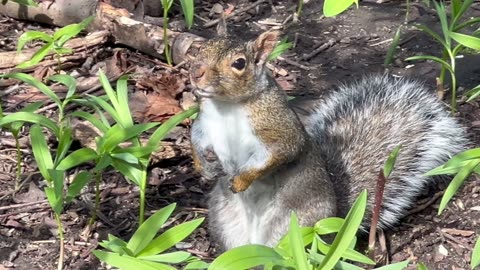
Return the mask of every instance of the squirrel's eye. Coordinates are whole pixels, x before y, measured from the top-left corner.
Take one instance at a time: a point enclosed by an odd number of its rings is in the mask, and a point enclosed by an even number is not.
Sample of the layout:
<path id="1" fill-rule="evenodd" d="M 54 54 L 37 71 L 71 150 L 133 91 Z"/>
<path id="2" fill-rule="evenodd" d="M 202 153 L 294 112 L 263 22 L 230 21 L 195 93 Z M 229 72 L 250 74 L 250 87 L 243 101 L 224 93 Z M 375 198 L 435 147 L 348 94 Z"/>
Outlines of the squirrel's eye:
<path id="1" fill-rule="evenodd" d="M 236 69 L 239 70 L 241 70 L 245 68 L 246 61 L 245 58 L 239 58 L 237 59 L 233 62 L 231 66 Z"/>

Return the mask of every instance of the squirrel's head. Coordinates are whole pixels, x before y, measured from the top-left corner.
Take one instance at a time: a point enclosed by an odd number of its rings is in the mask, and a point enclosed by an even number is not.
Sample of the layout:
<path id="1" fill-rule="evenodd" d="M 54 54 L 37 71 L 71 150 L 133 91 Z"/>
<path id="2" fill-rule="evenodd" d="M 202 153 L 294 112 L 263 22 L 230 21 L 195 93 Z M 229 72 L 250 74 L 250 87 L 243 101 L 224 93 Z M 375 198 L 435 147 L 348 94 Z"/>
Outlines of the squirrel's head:
<path id="1" fill-rule="evenodd" d="M 237 41 L 231 38 L 219 37 L 206 42 L 191 65 L 190 72 L 190 76 L 191 82 L 195 89 L 196 94 L 204 98 L 210 98 L 225 101 L 231 101 L 236 102 L 244 100 L 254 96 L 268 86 L 268 80 L 265 68 L 265 63 L 268 57 L 274 48 L 279 38 L 279 31 L 269 31 L 262 34 L 256 39 L 247 43 Z"/>

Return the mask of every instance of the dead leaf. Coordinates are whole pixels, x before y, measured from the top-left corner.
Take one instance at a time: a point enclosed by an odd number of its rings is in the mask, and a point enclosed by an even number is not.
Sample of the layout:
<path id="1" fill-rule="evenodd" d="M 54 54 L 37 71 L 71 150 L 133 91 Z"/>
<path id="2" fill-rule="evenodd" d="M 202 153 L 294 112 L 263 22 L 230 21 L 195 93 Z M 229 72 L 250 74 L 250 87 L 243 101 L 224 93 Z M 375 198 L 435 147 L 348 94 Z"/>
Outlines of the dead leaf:
<path id="1" fill-rule="evenodd" d="M 16 203 L 24 203 L 31 202 L 40 201 L 45 199 L 45 193 L 37 187 L 37 186 L 32 180 L 29 184 L 28 192 L 20 194 L 17 194 L 12 200 Z"/>

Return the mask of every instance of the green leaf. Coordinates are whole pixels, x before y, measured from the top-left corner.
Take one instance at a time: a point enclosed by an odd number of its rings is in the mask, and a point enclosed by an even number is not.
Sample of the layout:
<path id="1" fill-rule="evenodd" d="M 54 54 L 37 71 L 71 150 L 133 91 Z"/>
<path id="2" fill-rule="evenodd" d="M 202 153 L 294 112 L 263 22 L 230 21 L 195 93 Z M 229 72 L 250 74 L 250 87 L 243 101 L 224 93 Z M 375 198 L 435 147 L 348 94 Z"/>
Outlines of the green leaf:
<path id="1" fill-rule="evenodd" d="M 304 246 L 311 244 L 315 236 L 314 231 L 312 227 L 301 227 L 300 230 L 301 235 L 303 240 Z M 290 239 L 289 234 L 286 234 L 280 241 L 277 245 L 276 248 L 287 252 L 289 256 L 293 256 L 289 247 L 290 247 Z"/>
<path id="2" fill-rule="evenodd" d="M 65 171 L 49 169 L 51 170 L 48 170 L 49 174 L 52 179 L 53 188 L 48 192 L 52 193 L 48 196 L 47 194 L 47 199 L 48 199 L 51 206 L 55 213 L 59 215 L 63 210 L 63 192 L 64 176 L 64 172 Z M 51 196 L 53 192 L 54 196 Z"/>
<path id="3" fill-rule="evenodd" d="M 323 8 L 323 14 L 327 17 L 329 17 L 337 15 L 341 13 L 351 6 L 356 1 L 352 0 L 325 0 Z"/>
<path id="4" fill-rule="evenodd" d="M 56 123 L 42 115 L 37 114 L 29 112 L 17 112 L 12 114 L 4 116 L 4 117 L 0 119 L 0 126 L 5 126 L 3 125 L 8 124 L 16 122 L 26 122 L 40 125 L 49 129 L 58 137 L 60 131 Z"/>
<path id="5" fill-rule="evenodd" d="M 359 267 L 355 265 L 347 263 L 342 261 L 338 261 L 334 268 L 331 269 L 351 270 L 364 270 L 364 268 Z M 309 255 L 309 259 L 317 264 L 319 264 L 323 261 L 325 260 L 325 256 L 321 254 L 315 253 Z M 321 269 L 319 268 L 314 268 L 317 269 Z"/>
<path id="6" fill-rule="evenodd" d="M 287 41 L 287 37 L 286 37 L 283 39 L 278 43 L 270 54 L 267 60 L 267 61 L 271 61 L 275 59 L 284 53 L 293 46 L 293 43 Z"/>
<path id="7" fill-rule="evenodd" d="M 151 135 L 149 140 L 147 144 L 149 146 L 155 147 L 155 149 L 157 149 L 161 140 L 168 134 L 168 132 L 184 120 L 186 119 L 195 113 L 198 112 L 198 107 L 193 107 L 186 110 L 175 115 L 170 118 L 165 122 Z"/>
<path id="8" fill-rule="evenodd" d="M 404 261 L 387 265 L 377 268 L 374 269 L 376 270 L 400 270 L 404 269 L 408 266 L 409 262 L 409 260 L 405 260 L 407 261 Z"/>
<path id="9" fill-rule="evenodd" d="M 109 105 L 106 101 L 99 97 L 91 95 L 86 95 L 91 99 L 100 107 L 105 111 L 114 119 L 116 123 L 120 123 L 122 122 L 121 117 L 110 104 Z"/>
<path id="10" fill-rule="evenodd" d="M 106 263 L 112 266 L 117 267 L 123 270 L 177 270 L 174 267 L 159 263 L 147 261 L 143 261 L 143 260 L 125 255 L 121 255 L 114 253 L 97 250 L 91 251 L 97 258 Z"/>
<path id="11" fill-rule="evenodd" d="M 473 269 L 480 265 L 480 237 L 478 237 L 475 245 L 472 251 L 471 264 L 471 268 Z"/>
<path id="12" fill-rule="evenodd" d="M 341 228 L 344 222 L 344 219 L 336 217 L 328 217 L 330 218 L 325 218 L 317 222 L 314 227 L 316 233 L 320 235 L 322 235 L 334 233 L 338 232 Z"/>
<path id="13" fill-rule="evenodd" d="M 480 23 L 480 17 L 475 17 L 477 18 L 473 18 L 455 26 L 453 29 L 453 31 L 457 32 L 462 29 L 466 27 L 470 26 L 474 24 Z"/>
<path id="14" fill-rule="evenodd" d="M 190 253 L 183 251 L 178 251 L 174 252 L 148 256 L 140 256 L 137 258 L 144 260 L 157 262 L 168 263 L 172 264 L 184 262 L 192 256 Z"/>
<path id="15" fill-rule="evenodd" d="M 76 175 L 74 179 L 68 188 L 67 192 L 66 201 L 68 203 L 72 201 L 72 199 L 79 195 L 81 191 L 92 178 L 93 177 L 90 172 L 86 171 L 82 171 Z"/>
<path id="16" fill-rule="evenodd" d="M 151 241 L 137 256 L 145 256 L 154 255 L 162 252 L 173 246 L 187 237 L 204 221 L 204 218 L 197 219 L 182 223 L 169 229 Z"/>
<path id="17" fill-rule="evenodd" d="M 384 61 L 384 65 L 387 66 L 391 64 L 392 63 L 395 52 L 400 41 L 401 33 L 401 32 L 403 25 L 400 25 L 397 29 L 394 36 L 391 44 L 388 50 Z"/>
<path id="18" fill-rule="evenodd" d="M 105 134 L 104 139 L 104 143 L 98 151 L 102 153 L 110 152 L 121 143 L 127 141 L 132 138 L 137 136 L 146 131 L 158 125 L 160 123 L 147 123 L 145 124 L 139 124 L 126 128 L 122 128 L 119 124 L 115 125 Z"/>
<path id="19" fill-rule="evenodd" d="M 464 46 L 475 50 L 480 51 L 480 38 L 479 38 L 472 36 L 459 33 L 451 32 L 449 32 L 450 36 L 456 41 Z"/>
<path id="20" fill-rule="evenodd" d="M 139 159 L 132 154 L 127 152 L 125 153 L 113 153 L 109 155 L 114 159 L 121 160 L 125 162 L 130 164 L 135 165 L 139 164 Z"/>
<path id="21" fill-rule="evenodd" d="M 189 263 L 182 269 L 185 270 L 203 269 L 207 269 L 209 266 L 209 264 L 205 262 L 201 261 L 194 261 Z"/>
<path id="22" fill-rule="evenodd" d="M 136 164 L 129 163 L 121 159 L 111 158 L 110 157 L 111 164 L 107 165 L 111 165 L 129 180 L 130 180 L 139 186 L 142 182 L 143 170 L 140 163 Z"/>
<path id="23" fill-rule="evenodd" d="M 154 214 L 145 221 L 135 232 L 127 244 L 127 248 L 132 251 L 134 255 L 138 255 L 152 240 L 155 236 L 160 228 L 165 223 L 172 213 L 177 204 L 173 203 L 161 209 Z M 149 254 L 150 255 L 154 255 L 157 253 Z"/>
<path id="24" fill-rule="evenodd" d="M 167 12 L 167 14 L 170 9 L 173 3 L 173 0 L 161 0 L 162 7 L 164 8 L 165 12 Z"/>
<path id="25" fill-rule="evenodd" d="M 462 168 L 459 171 L 450 183 L 445 191 L 444 195 L 442 196 L 442 200 L 441 200 L 438 212 L 439 216 L 442 213 L 445 208 L 447 204 L 454 195 L 458 189 L 463 183 L 471 174 L 475 168 L 480 162 L 480 160 L 471 160 Z"/>
<path id="26" fill-rule="evenodd" d="M 127 243 L 123 240 L 111 234 L 108 234 L 108 240 L 105 240 L 98 244 L 101 246 L 114 252 L 120 254 L 118 255 L 123 255 L 125 254 L 129 256 L 134 256 L 132 252 L 126 247 Z"/>
<path id="27" fill-rule="evenodd" d="M 305 251 L 305 247 L 300 229 L 298 222 L 298 219 L 294 212 L 291 213 L 290 223 L 288 235 L 290 242 L 290 247 L 296 267 L 296 269 L 301 270 L 307 270 L 309 269 L 307 260 L 307 256 Z"/>
<path id="28" fill-rule="evenodd" d="M 187 28 L 189 29 L 191 28 L 193 24 L 194 14 L 194 1 L 192 0 L 182 0 L 180 1 Z"/>
<path id="29" fill-rule="evenodd" d="M 406 61 L 417 60 L 431 60 L 439 63 L 452 73 L 454 73 L 449 63 L 437 57 L 433 56 L 422 55 L 420 56 L 415 56 L 409 57 L 406 59 L 405 59 Z"/>
<path id="30" fill-rule="evenodd" d="M 31 67 L 37 64 L 42 60 L 43 60 L 48 53 L 53 49 L 53 42 L 48 42 L 43 46 L 36 52 L 34 54 L 31 58 L 31 59 L 21 63 L 15 67 L 21 69 Z"/>
<path id="31" fill-rule="evenodd" d="M 448 20 L 446 12 L 444 3 L 443 2 L 437 3 L 435 0 L 433 3 L 436 9 L 438 17 L 439 17 L 444 38 L 445 42 L 447 46 L 446 48 L 450 48 L 451 46 L 451 39 L 449 35 L 449 31 L 450 29 L 448 24 Z"/>
<path id="32" fill-rule="evenodd" d="M 104 134 L 110 129 L 105 124 L 93 115 L 89 113 L 82 111 L 76 111 L 69 114 L 72 116 L 82 118 L 88 121 L 92 124 L 103 134 Z"/>
<path id="33" fill-rule="evenodd" d="M 129 102 L 127 82 L 128 76 L 123 75 L 125 76 L 120 77 L 118 81 L 117 82 L 117 107 L 115 107 L 116 110 L 119 115 L 123 116 L 121 119 L 122 122 L 118 122 L 124 127 L 129 127 L 133 125 L 133 121 L 129 107 Z"/>
<path id="34" fill-rule="evenodd" d="M 72 134 L 72 128 L 69 126 L 65 126 L 61 131 L 61 133 L 58 139 L 59 140 L 55 158 L 54 162 L 54 166 L 58 165 L 58 164 L 65 156 L 70 148 L 71 145 L 73 141 Z"/>
<path id="35" fill-rule="evenodd" d="M 420 262 L 420 263 L 417 264 L 417 270 L 428 270 L 428 269 L 424 264 Z"/>
<path id="36" fill-rule="evenodd" d="M 363 190 L 355 201 L 352 207 L 346 216 L 345 221 L 340 230 L 337 234 L 328 253 L 326 255 L 325 259 L 320 266 L 321 269 L 330 269 L 334 267 L 350 244 L 354 238 L 362 221 L 365 211 L 367 198 L 367 194 L 366 190 Z"/>
<path id="37" fill-rule="evenodd" d="M 77 24 L 71 24 L 59 29 L 54 33 L 53 38 L 56 42 L 58 47 L 62 47 L 64 44 L 66 42 L 78 34 L 87 27 L 94 18 L 95 17 L 91 16 L 85 19 L 81 22 Z"/>
<path id="38" fill-rule="evenodd" d="M 222 254 L 213 261 L 208 269 L 211 270 L 242 269 L 248 269 L 269 263 L 277 264 L 278 265 L 282 265 L 284 260 L 282 256 L 277 253 L 274 249 L 261 245 L 247 245 L 231 249 Z"/>
<path id="39" fill-rule="evenodd" d="M 460 153 L 454 156 L 447 162 L 445 164 L 433 169 L 425 174 L 426 176 L 430 176 L 442 174 L 449 174 L 444 172 L 445 169 L 453 168 L 455 169 L 459 169 L 467 164 L 465 162 L 474 159 L 479 159 L 480 157 L 480 148 L 473 148 L 475 149 L 470 149 Z"/>
<path id="40" fill-rule="evenodd" d="M 76 90 L 76 80 L 72 76 L 64 74 L 57 74 L 46 78 L 49 80 L 53 81 L 58 82 L 66 86 L 68 89 L 65 99 L 67 100 L 72 97 Z M 63 104 L 64 106 L 67 104 Z"/>
<path id="41" fill-rule="evenodd" d="M 398 155 L 400 150 L 402 147 L 402 145 L 399 145 L 393 149 L 386 161 L 383 169 L 384 177 L 387 178 L 389 177 L 393 169 Z"/>
<path id="42" fill-rule="evenodd" d="M 30 129 L 30 139 L 31 141 L 33 154 L 36 161 L 39 169 L 42 175 L 49 183 L 52 179 L 49 173 L 49 169 L 53 169 L 53 161 L 44 135 L 42 129 L 39 125 L 35 124 Z"/>
<path id="43" fill-rule="evenodd" d="M 17 122 L 12 122 L 9 124 L 7 124 L 5 125 L 10 127 L 8 128 L 13 134 L 16 137 L 20 131 L 21 127 L 25 124 L 24 123 L 23 121 L 15 121 Z M 43 105 L 43 102 L 36 102 L 31 104 L 30 104 L 21 109 L 20 112 L 27 112 L 32 113 L 38 109 Z M 0 108 L 0 113 L 1 117 L 0 118 L 3 117 L 3 116 Z"/>
<path id="44" fill-rule="evenodd" d="M 462 1 L 460 0 L 455 0 L 455 9 L 453 15 L 452 13 L 453 17 L 451 24 L 451 28 L 453 28 L 455 27 L 457 22 L 469 8 L 472 4 L 473 2 L 473 0 L 465 0 L 462 5 L 461 3 Z M 461 4 L 461 7 L 459 7 L 460 5 Z"/>
<path id="45" fill-rule="evenodd" d="M 97 159 L 98 157 L 97 153 L 92 149 L 88 148 L 82 148 L 73 152 L 62 160 L 58 165 L 56 168 L 59 169 L 64 170 L 68 170 L 81 164 L 84 163 Z"/>
<path id="46" fill-rule="evenodd" d="M 10 73 L 3 76 L 6 78 L 10 78 L 17 79 L 34 87 L 41 91 L 41 92 L 47 96 L 59 106 L 62 104 L 60 100 L 56 94 L 48 87 L 40 81 L 32 76 L 24 73 Z"/>
<path id="47" fill-rule="evenodd" d="M 52 41 L 52 37 L 49 35 L 43 32 L 39 31 L 27 31 L 22 34 L 18 39 L 17 48 L 17 54 L 21 53 L 20 52 L 28 42 L 39 39 L 47 43 Z"/>
<path id="48" fill-rule="evenodd" d="M 417 24 L 415 27 L 428 34 L 441 44 L 446 49 L 450 49 L 450 47 L 442 37 L 432 30 L 426 26 Z"/>
<path id="49" fill-rule="evenodd" d="M 37 7 L 38 5 L 35 1 L 31 0 L 8 0 L 22 5 L 28 6 Z"/>
<path id="50" fill-rule="evenodd" d="M 470 90 L 465 94 L 468 98 L 469 97 L 467 100 L 467 102 L 469 102 L 475 99 L 479 96 L 480 96 L 480 85 L 477 86 Z"/>
<path id="51" fill-rule="evenodd" d="M 109 166 L 113 164 L 113 160 L 112 159 L 109 155 L 105 154 L 106 155 L 100 155 L 100 157 L 96 163 L 94 170 L 94 172 L 98 173 L 100 172 Z"/>
<path id="52" fill-rule="evenodd" d="M 366 256 L 361 253 L 350 248 L 346 249 L 342 256 L 342 258 L 362 263 L 371 265 L 375 265 L 375 261 L 372 260 Z M 331 246 L 325 242 L 321 239 L 317 239 L 318 249 L 318 250 L 324 254 L 327 254 L 330 250 Z"/>
<path id="53" fill-rule="evenodd" d="M 140 158 L 145 158 L 150 156 L 156 149 L 156 147 L 148 146 L 131 146 L 133 147 L 118 148 L 113 151 L 113 154 L 128 153 L 134 156 L 139 159 Z"/>

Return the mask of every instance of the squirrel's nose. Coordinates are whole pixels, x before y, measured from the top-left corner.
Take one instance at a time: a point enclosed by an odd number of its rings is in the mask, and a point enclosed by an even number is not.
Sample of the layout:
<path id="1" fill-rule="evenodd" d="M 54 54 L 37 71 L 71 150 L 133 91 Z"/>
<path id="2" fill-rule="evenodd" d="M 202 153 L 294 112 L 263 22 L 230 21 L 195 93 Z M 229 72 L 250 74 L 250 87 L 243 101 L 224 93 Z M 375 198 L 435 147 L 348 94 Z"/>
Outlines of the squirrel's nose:
<path id="1" fill-rule="evenodd" d="M 197 64 L 193 66 L 191 70 L 191 76 L 193 80 L 197 82 L 198 81 L 204 76 L 207 68 L 208 67 L 204 64 Z"/>

